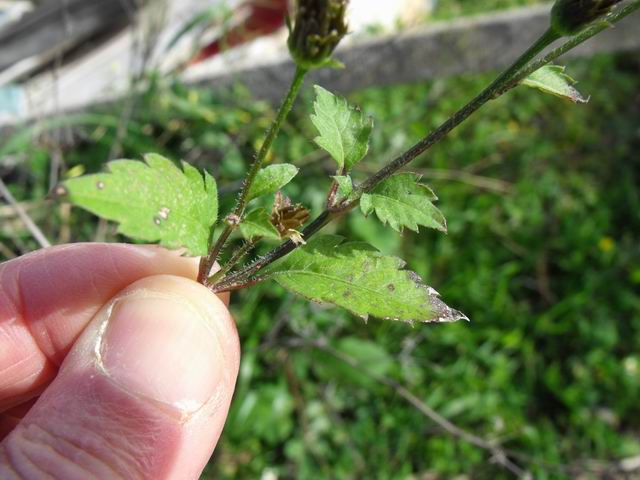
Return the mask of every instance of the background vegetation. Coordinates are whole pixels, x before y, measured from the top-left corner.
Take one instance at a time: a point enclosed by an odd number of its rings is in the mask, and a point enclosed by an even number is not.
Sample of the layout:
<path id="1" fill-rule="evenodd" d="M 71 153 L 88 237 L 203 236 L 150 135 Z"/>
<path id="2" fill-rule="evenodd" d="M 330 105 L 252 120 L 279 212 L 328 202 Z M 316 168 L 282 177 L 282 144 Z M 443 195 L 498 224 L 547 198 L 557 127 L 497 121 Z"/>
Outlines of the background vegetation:
<path id="1" fill-rule="evenodd" d="M 449 222 L 449 234 L 406 232 L 402 237 L 357 213 L 328 230 L 370 242 L 386 253 L 399 254 L 452 304 L 470 316 L 472 323 L 432 326 L 361 320 L 337 309 L 309 304 L 270 284 L 236 294 L 232 302 L 243 345 L 243 362 L 229 422 L 205 478 L 512 478 L 491 453 L 437 426 L 393 387 L 397 382 L 455 425 L 518 454 L 512 459 L 538 479 L 619 476 L 602 463 L 640 455 L 640 156 L 640 61 L 637 55 L 617 55 L 568 63 L 583 92 L 594 96 L 587 106 L 576 106 L 532 90 L 517 90 L 487 107 L 414 166 L 441 197 L 439 204 Z M 62 165 L 66 176 L 99 169 L 108 157 L 137 157 L 150 150 L 205 167 L 217 177 L 226 201 L 231 202 L 247 163 L 273 113 L 268 105 L 250 99 L 240 86 L 232 92 L 211 92 L 153 78 L 143 96 L 124 100 L 133 114 L 122 116 L 122 105 L 20 130 L 0 146 L 0 175 L 48 236 L 56 242 L 117 239 L 111 227 L 78 210 L 43 200 L 53 181 L 51 166 Z M 375 118 L 376 125 L 370 158 L 359 166 L 361 174 L 390 158 L 437 124 L 492 78 L 487 75 L 360 91 L 349 99 Z M 310 94 L 296 109 L 274 149 L 273 159 L 306 167 L 286 192 L 295 200 L 321 210 L 332 164 L 312 143 Z M 0 207 L 0 259 L 37 247 L 9 207 Z M 436 15 L 449 16 L 463 10 L 476 11 L 476 2 L 458 1 L 441 8 Z M 533 2 L 487 1 L 486 8 Z"/>

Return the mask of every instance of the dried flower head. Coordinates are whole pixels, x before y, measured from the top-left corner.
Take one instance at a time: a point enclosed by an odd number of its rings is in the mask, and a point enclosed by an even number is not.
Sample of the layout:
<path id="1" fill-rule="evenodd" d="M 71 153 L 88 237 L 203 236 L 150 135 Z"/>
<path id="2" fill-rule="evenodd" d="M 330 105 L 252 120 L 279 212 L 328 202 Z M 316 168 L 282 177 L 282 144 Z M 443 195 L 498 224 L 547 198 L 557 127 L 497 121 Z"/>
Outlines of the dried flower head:
<path id="1" fill-rule="evenodd" d="M 290 28 L 288 43 L 291 54 L 298 66 L 308 69 L 320 68 L 328 64 L 331 60 L 331 56 L 337 45 L 346 34 L 348 29 L 345 17 L 348 4 L 348 0 L 298 0 L 294 24 Z"/>
<path id="2" fill-rule="evenodd" d="M 579 32 L 593 22 L 609 13 L 612 7 L 622 0 L 556 0 L 551 12 L 552 20 L 552 25 L 556 32 L 562 35 L 573 35 Z"/>
<path id="3" fill-rule="evenodd" d="M 307 222 L 310 216 L 310 211 L 300 204 L 293 205 L 290 200 L 279 192 L 277 192 L 276 197 L 271 216 L 271 222 L 278 231 L 282 239 L 290 238 L 297 243 L 304 243 L 301 234 L 296 230 Z"/>

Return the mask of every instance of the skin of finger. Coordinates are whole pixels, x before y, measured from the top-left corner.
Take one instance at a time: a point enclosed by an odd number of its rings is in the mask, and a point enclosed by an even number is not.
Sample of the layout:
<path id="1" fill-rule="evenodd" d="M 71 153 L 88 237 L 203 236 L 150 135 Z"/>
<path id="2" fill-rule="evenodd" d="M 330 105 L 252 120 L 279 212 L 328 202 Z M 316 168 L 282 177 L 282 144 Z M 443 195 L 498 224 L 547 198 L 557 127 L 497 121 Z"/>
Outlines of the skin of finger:
<path id="1" fill-rule="evenodd" d="M 0 413 L 38 395 L 53 379 L 61 362 L 88 322 L 105 303 L 118 292 L 139 279 L 160 274 L 169 274 L 196 279 L 199 259 L 183 257 L 179 252 L 172 252 L 156 246 L 137 246 L 122 244 L 94 244 L 64 245 L 41 250 L 0 265 Z M 221 297 L 228 304 L 228 295 Z"/>
<path id="2" fill-rule="evenodd" d="M 115 300 L 129 295 L 132 291 L 167 292 L 191 303 L 200 311 L 207 311 L 206 317 L 215 319 L 212 326 L 220 343 L 224 374 L 206 403 L 194 411 L 159 402 L 123 389 L 103 371 L 97 347 L 104 333 L 105 320 L 109 314 L 111 301 L 101 309 L 85 330 L 65 360 L 56 379 L 18 426 L 0 445 L 0 459 L 12 463 L 14 471 L 17 463 L 27 458 L 36 476 L 43 469 L 58 478 L 71 478 L 76 472 L 93 472 L 99 478 L 156 479 L 189 479 L 198 477 L 212 453 L 224 425 L 238 372 L 240 355 L 239 343 L 235 325 L 224 303 L 199 284 L 174 276 L 157 276 L 140 280 L 119 294 Z M 196 372 L 206 378 L 212 366 L 194 364 L 191 373 Z"/>
<path id="3" fill-rule="evenodd" d="M 4 412 L 0 413 L 0 442 L 17 426 L 19 422 L 28 412 L 35 403 L 36 399 L 32 399 L 8 410 Z"/>

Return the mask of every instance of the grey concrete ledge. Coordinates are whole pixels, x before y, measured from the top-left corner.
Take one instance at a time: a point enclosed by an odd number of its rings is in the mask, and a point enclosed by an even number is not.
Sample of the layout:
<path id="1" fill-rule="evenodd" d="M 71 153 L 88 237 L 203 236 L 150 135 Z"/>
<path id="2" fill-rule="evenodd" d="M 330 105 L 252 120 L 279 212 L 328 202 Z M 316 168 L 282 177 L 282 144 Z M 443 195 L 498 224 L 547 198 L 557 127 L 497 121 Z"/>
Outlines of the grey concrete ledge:
<path id="1" fill-rule="evenodd" d="M 417 82 L 468 73 L 478 73 L 505 67 L 526 49 L 548 26 L 551 3 L 532 7 L 499 12 L 435 23 L 429 26 L 398 34 L 381 36 L 352 42 L 339 49 L 335 56 L 348 66 L 342 70 L 325 69 L 311 73 L 309 80 L 333 91 L 344 93 L 368 87 Z M 292 76 L 294 67 L 284 50 L 281 55 L 257 65 L 235 64 L 210 72 L 204 71 L 198 77 L 192 76 L 183 78 L 188 83 L 214 89 L 223 89 L 238 83 L 244 84 L 256 98 L 276 102 L 280 100 Z M 568 57 L 589 56 L 597 53 L 640 50 L 640 12 L 631 15 L 612 28 L 598 35 L 570 53 Z M 94 98 L 92 104 L 80 108 L 86 110 L 114 102 L 112 98 Z M 0 137 L 10 133 L 17 125 L 0 126 Z M 78 109 L 63 109 L 62 113 L 78 113 Z"/>
<path id="2" fill-rule="evenodd" d="M 466 73 L 476 73 L 505 67 L 514 60 L 548 27 L 550 4 L 476 16 L 436 24 L 407 33 L 380 37 L 353 44 L 339 50 L 335 56 L 348 67 L 343 70 L 323 70 L 312 73 L 310 81 L 321 84 L 331 90 L 344 93 L 371 86 L 379 86 L 414 82 Z M 255 97 L 273 101 L 279 99 L 290 80 L 294 67 L 287 57 L 272 63 L 251 68 L 244 68 L 222 75 L 194 80 L 196 84 L 213 88 L 222 88 L 237 82 L 246 85 Z M 570 53 L 569 56 L 588 56 L 598 53 L 640 49 L 640 15 L 636 14 L 626 18 L 611 29 L 595 37 Z"/>

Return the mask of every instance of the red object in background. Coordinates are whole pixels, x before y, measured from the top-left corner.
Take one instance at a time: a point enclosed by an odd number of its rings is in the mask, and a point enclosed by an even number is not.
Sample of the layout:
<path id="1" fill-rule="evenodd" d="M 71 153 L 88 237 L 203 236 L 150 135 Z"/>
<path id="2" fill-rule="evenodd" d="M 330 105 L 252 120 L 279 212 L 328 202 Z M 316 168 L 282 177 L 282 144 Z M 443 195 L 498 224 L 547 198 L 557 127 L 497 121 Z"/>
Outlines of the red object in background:
<path id="1" fill-rule="evenodd" d="M 285 18 L 288 8 L 288 0 L 249 0 L 238 7 L 238 10 L 243 9 L 249 9 L 248 14 L 241 24 L 234 26 L 221 37 L 215 40 L 200 50 L 190 63 L 198 63 L 219 53 L 220 51 L 243 44 L 260 36 L 271 34 L 281 28 L 285 23 Z"/>

